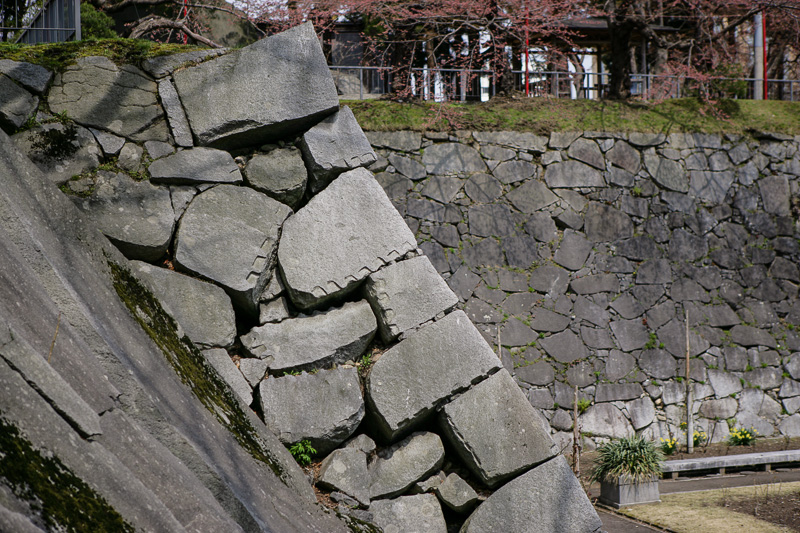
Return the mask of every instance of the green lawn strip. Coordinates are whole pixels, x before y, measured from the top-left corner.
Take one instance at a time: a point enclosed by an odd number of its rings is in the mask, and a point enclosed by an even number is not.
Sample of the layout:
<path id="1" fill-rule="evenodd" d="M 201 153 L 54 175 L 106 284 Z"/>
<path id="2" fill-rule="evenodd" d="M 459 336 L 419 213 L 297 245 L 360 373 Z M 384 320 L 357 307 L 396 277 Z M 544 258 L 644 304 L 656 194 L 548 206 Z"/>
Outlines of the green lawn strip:
<path id="1" fill-rule="evenodd" d="M 655 132 L 662 133 L 691 132 L 744 134 L 766 131 L 795 135 L 800 134 L 800 102 L 733 100 L 724 100 L 712 105 L 690 98 L 668 100 L 657 103 L 558 99 L 546 98 L 496 98 L 488 102 L 463 104 L 418 102 L 401 103 L 384 100 L 341 101 L 351 108 L 363 129 L 367 131 L 451 131 L 456 129 L 487 131 L 514 131 L 547 134 L 552 131 Z"/>
<path id="2" fill-rule="evenodd" d="M 800 490 L 800 482 L 785 483 L 713 490 L 707 491 L 661 495 L 661 503 L 636 506 L 622 509 L 619 512 L 627 516 L 680 533 L 716 533 L 722 531 L 744 531 L 770 533 L 785 533 L 793 530 L 761 520 L 750 515 L 732 511 L 724 506 L 724 502 L 736 500 L 748 500 Z"/>

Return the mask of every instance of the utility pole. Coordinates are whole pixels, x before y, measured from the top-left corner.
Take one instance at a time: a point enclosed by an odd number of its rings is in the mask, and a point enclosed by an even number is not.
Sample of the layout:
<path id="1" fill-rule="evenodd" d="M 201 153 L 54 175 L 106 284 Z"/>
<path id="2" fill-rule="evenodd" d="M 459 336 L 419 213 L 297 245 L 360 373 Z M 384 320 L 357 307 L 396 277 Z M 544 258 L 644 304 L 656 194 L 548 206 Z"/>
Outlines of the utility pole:
<path id="1" fill-rule="evenodd" d="M 693 418 L 693 392 L 690 377 L 690 357 L 688 309 L 685 309 L 685 331 L 686 341 L 685 364 L 686 398 L 687 438 L 687 453 L 692 454 L 694 445 L 693 440 L 694 429 Z"/>
<path id="2" fill-rule="evenodd" d="M 765 59 L 766 55 L 765 37 L 763 13 L 759 11 L 754 17 L 754 73 L 755 83 L 753 96 L 755 100 L 762 100 L 766 98 L 766 63 Z"/>

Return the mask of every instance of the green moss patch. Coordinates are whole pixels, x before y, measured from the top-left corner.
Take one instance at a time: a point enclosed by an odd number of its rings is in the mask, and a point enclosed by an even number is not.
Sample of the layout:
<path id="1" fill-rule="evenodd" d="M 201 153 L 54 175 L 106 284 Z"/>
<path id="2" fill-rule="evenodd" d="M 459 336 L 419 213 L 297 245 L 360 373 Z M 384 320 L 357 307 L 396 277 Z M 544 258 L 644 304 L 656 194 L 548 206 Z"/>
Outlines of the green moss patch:
<path id="1" fill-rule="evenodd" d="M 17 497 L 27 502 L 33 510 L 39 513 L 48 530 L 95 533 L 100 532 L 132 532 L 136 531 L 107 501 L 67 468 L 56 456 L 44 457 L 20 432 L 17 427 L 3 419 L 0 411 L 0 475 Z"/>
<path id="2" fill-rule="evenodd" d="M 43 66 L 54 71 L 59 72 L 82 57 L 95 56 L 103 56 L 108 58 L 118 65 L 127 64 L 138 65 L 142 60 L 154 57 L 204 49 L 200 46 L 157 43 L 152 41 L 133 39 L 113 38 L 111 39 L 85 39 L 87 40 L 34 45 L 28 45 L 12 43 L 0 43 L 0 59 L 8 59 L 27 62 Z"/>
<path id="3" fill-rule="evenodd" d="M 218 375 L 200 352 L 186 336 L 179 338 L 177 332 L 177 325 L 171 316 L 165 312 L 156 298 L 126 268 L 109 261 L 115 289 L 119 296 L 128 308 L 131 314 L 160 349 L 183 383 L 188 386 L 205 407 L 230 431 L 242 447 L 255 458 L 266 465 L 286 484 L 285 471 L 280 463 L 267 448 L 256 432 L 239 403 L 227 385 Z"/>

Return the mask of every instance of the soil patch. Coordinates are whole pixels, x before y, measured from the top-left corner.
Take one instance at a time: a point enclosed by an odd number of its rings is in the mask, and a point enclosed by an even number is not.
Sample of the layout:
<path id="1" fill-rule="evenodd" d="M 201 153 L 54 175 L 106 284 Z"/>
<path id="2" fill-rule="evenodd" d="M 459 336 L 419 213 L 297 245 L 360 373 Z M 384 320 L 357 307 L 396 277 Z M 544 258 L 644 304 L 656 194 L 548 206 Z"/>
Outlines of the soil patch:
<path id="1" fill-rule="evenodd" d="M 764 486 L 762 495 L 757 488 L 755 498 L 739 499 L 723 503 L 723 506 L 733 511 L 751 515 L 761 520 L 788 527 L 795 531 L 800 531 L 800 490 L 788 493 L 776 493 L 770 490 L 770 486 Z"/>

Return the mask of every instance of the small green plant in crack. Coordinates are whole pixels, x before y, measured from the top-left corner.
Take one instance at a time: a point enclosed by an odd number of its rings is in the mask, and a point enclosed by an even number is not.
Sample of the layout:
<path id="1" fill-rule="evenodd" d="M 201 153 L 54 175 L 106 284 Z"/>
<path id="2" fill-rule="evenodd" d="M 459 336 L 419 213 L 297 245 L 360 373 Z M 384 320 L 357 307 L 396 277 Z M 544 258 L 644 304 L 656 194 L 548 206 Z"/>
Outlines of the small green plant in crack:
<path id="1" fill-rule="evenodd" d="M 583 414 L 590 406 L 591 404 L 591 400 L 587 398 L 580 398 L 577 403 L 577 406 L 579 414 Z"/>
<path id="2" fill-rule="evenodd" d="M 646 350 L 655 349 L 655 348 L 660 347 L 657 337 L 656 333 L 654 332 L 650 332 L 648 341 L 647 342 L 644 346 L 645 351 Z M 662 348 L 664 346 L 662 345 L 661 345 Z"/>
<path id="3" fill-rule="evenodd" d="M 312 462 L 312 458 L 317 452 L 312 446 L 309 440 L 305 439 L 293 444 L 289 447 L 289 451 L 300 466 L 307 466 Z"/>

